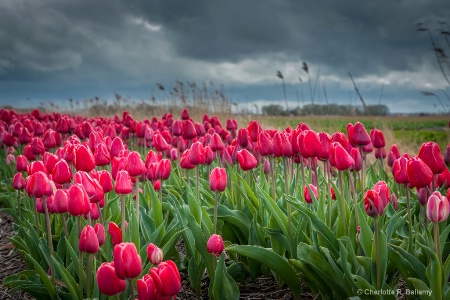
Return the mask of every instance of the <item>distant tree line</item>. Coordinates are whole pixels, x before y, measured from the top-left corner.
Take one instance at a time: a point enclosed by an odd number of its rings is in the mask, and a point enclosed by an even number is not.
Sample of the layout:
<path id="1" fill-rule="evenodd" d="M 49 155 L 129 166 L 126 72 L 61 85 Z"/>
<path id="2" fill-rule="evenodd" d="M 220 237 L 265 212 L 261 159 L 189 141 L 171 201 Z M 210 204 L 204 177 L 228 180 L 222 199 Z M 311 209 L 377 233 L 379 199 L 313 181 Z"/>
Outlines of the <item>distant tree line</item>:
<path id="1" fill-rule="evenodd" d="M 367 115 L 362 108 L 356 108 L 350 105 L 328 104 L 321 105 L 315 104 L 310 104 L 306 105 L 301 108 L 298 107 L 287 111 L 281 105 L 275 104 L 271 104 L 262 107 L 262 111 L 263 115 L 272 116 L 287 116 L 291 115 L 295 116 L 314 115 Z M 367 111 L 369 115 L 374 116 L 385 116 L 389 114 L 389 108 L 385 105 L 367 105 Z"/>

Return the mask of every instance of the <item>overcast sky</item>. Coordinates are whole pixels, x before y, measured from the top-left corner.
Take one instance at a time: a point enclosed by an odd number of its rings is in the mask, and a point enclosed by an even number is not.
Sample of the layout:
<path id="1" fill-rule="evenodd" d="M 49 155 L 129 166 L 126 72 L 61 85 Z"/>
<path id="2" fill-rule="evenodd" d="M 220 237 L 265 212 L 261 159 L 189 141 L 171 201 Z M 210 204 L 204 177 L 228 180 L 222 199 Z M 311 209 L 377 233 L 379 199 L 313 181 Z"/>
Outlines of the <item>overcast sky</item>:
<path id="1" fill-rule="evenodd" d="M 148 100 L 152 94 L 158 95 L 156 82 L 170 87 L 177 80 L 185 82 L 214 82 L 217 87 L 223 84 L 224 93 L 235 102 L 254 102 L 260 106 L 272 102 L 284 103 L 281 81 L 275 74 L 279 70 L 284 75 L 288 100 L 291 107 L 311 101 L 308 75 L 302 69 L 302 62 L 308 63 L 312 86 L 319 77 L 314 103 L 330 103 L 353 104 L 358 100 L 347 72 L 352 74 L 367 104 L 385 104 L 394 112 L 435 112 L 450 108 L 450 101 L 442 90 L 450 94 L 450 87 L 440 71 L 427 33 L 416 31 L 416 24 L 422 22 L 428 25 L 439 46 L 450 52 L 445 40 L 439 33 L 440 21 L 450 22 L 450 6 L 447 1 L 408 0 L 402 1 L 244 1 L 240 0 L 214 1 L 174 0 L 148 1 L 117 1 L 0 0 L 0 105 L 31 106 L 45 100 L 67 104 L 69 97 L 78 100 L 97 96 L 104 100 L 112 99 L 115 92 L 133 99 Z M 442 101 L 442 106 L 436 97 L 422 95 L 420 91 L 428 91 L 436 94 Z"/>

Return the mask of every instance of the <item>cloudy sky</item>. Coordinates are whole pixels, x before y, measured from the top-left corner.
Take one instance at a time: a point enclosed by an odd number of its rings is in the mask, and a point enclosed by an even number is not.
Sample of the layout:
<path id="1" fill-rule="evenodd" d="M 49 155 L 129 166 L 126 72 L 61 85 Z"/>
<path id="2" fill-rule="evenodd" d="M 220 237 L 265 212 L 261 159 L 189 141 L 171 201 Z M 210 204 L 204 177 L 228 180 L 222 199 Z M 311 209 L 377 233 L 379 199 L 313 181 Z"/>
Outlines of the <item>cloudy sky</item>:
<path id="1" fill-rule="evenodd" d="M 69 98 L 76 100 L 98 97 L 102 100 L 112 100 L 115 92 L 132 99 L 150 100 L 151 95 L 160 95 L 156 83 L 171 87 L 177 81 L 203 83 L 212 81 L 217 86 L 223 85 L 223 91 L 233 102 L 264 104 L 276 102 L 285 105 L 280 78 L 275 75 L 278 70 L 283 73 L 290 107 L 311 102 L 309 84 L 316 85 L 314 103 L 356 104 L 358 100 L 347 72 L 352 74 L 367 104 L 385 104 L 394 112 L 439 112 L 450 109 L 450 101 L 443 92 L 450 94 L 450 85 L 441 73 L 427 33 L 415 30 L 418 22 L 426 23 L 438 45 L 450 53 L 444 37 L 439 34 L 440 21 L 450 22 L 450 6 L 447 1 L 408 0 L 402 1 L 262 1 L 251 0 L 205 1 L 186 0 L 136 1 L 117 1 L 0 0 L 0 105 L 32 106 L 46 100 L 66 105 Z M 303 62 L 308 63 L 310 79 L 302 67 Z M 423 96 L 420 91 L 429 91 L 438 96 Z"/>

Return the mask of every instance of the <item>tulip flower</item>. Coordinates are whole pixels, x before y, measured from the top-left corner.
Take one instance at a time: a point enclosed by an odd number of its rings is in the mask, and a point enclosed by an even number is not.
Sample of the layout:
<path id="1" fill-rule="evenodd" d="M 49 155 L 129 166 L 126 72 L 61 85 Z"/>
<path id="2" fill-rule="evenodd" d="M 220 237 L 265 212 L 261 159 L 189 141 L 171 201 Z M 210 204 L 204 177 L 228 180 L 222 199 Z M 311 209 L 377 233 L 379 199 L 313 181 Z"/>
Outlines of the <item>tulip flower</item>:
<path id="1" fill-rule="evenodd" d="M 32 175 L 37 172 L 40 171 L 46 174 L 47 174 L 47 170 L 45 167 L 44 163 L 41 161 L 35 161 L 29 164 L 27 169 L 28 175 Z"/>
<path id="2" fill-rule="evenodd" d="M 53 204 L 55 212 L 59 214 L 66 213 L 68 210 L 68 198 L 67 191 L 65 190 L 59 189 L 55 192 L 53 200 Z"/>
<path id="3" fill-rule="evenodd" d="M 384 204 L 378 192 L 374 190 L 370 190 L 368 191 L 367 191 L 364 197 L 364 207 L 367 214 L 369 216 L 374 218 L 380 215 L 382 215 L 384 208 Z"/>
<path id="4" fill-rule="evenodd" d="M 441 192 L 436 191 L 430 196 L 428 200 L 426 213 L 429 220 L 432 222 L 436 223 L 444 221 L 448 218 L 449 214 L 449 202 L 447 198 L 439 193 Z"/>
<path id="5" fill-rule="evenodd" d="M 109 296 L 113 296 L 125 291 L 126 287 L 126 281 L 118 278 L 115 271 L 114 262 L 108 263 L 110 262 L 105 262 L 98 268 L 96 277 L 98 286 L 101 293 Z"/>
<path id="6" fill-rule="evenodd" d="M 131 279 L 135 278 L 141 274 L 142 268 L 142 262 L 135 245 L 132 243 L 121 243 L 114 246 L 114 257 L 115 271 L 118 278 L 123 279 Z"/>
<path id="7" fill-rule="evenodd" d="M 367 145 L 371 142 L 371 140 L 363 124 L 359 122 L 357 122 L 353 125 L 349 123 L 347 126 L 347 131 L 350 144 L 354 147 L 359 147 Z"/>
<path id="8" fill-rule="evenodd" d="M 155 174 L 156 178 L 163 180 L 167 180 L 169 178 L 171 171 L 171 161 L 168 159 L 161 159 L 163 160 L 159 161 L 156 167 Z"/>
<path id="9" fill-rule="evenodd" d="M 122 139 L 119 137 L 115 137 L 112 142 L 111 146 L 110 153 L 111 158 L 119 156 L 119 153 L 123 150 L 125 149 L 123 143 Z"/>
<path id="10" fill-rule="evenodd" d="M 133 177 L 137 177 L 142 175 L 145 170 L 145 166 L 140 155 L 137 151 L 132 151 L 128 156 L 127 166 L 127 170 L 130 176 Z"/>
<path id="11" fill-rule="evenodd" d="M 84 188 L 81 184 L 75 184 L 70 187 L 68 197 L 68 212 L 73 216 L 80 216 L 89 213 L 90 209 L 90 205 L 89 198 Z"/>
<path id="12" fill-rule="evenodd" d="M 157 292 L 156 287 L 152 278 L 149 274 L 145 274 L 142 279 L 137 279 L 138 300 L 158 299 L 158 300 L 163 298 L 163 297 L 157 294 Z"/>
<path id="13" fill-rule="evenodd" d="M 67 162 L 63 159 L 62 159 L 56 163 L 52 171 L 52 178 L 55 183 L 60 184 L 64 184 L 70 182 L 72 179 L 72 173 L 70 168 Z"/>
<path id="14" fill-rule="evenodd" d="M 52 196 L 52 191 L 50 194 L 48 187 L 50 183 L 47 176 L 44 172 L 40 171 L 38 171 L 32 175 L 29 184 L 29 189 L 32 195 L 37 198 L 41 198 L 47 196 Z"/>
<path id="15" fill-rule="evenodd" d="M 131 193 L 132 191 L 132 183 L 130 178 L 128 172 L 124 170 L 120 170 L 117 174 L 117 175 L 114 186 L 114 190 L 116 194 L 122 195 L 126 195 Z"/>
<path id="16" fill-rule="evenodd" d="M 160 264 L 163 259 L 163 253 L 162 249 L 161 249 L 152 243 L 150 243 L 147 247 L 147 253 L 149 261 L 154 265 L 156 265 Z"/>
<path id="17" fill-rule="evenodd" d="M 99 246 L 100 248 L 104 243 L 106 238 L 105 231 L 105 230 L 102 224 L 98 223 L 96 223 L 94 227 L 94 230 L 96 234 L 98 240 Z"/>
<path id="18" fill-rule="evenodd" d="M 407 184 L 409 183 L 407 171 L 407 167 L 408 159 L 403 156 L 395 160 L 392 166 L 392 171 L 395 181 L 400 184 Z"/>
<path id="19" fill-rule="evenodd" d="M 194 165 L 195 166 L 202 164 L 206 163 L 205 162 L 206 157 L 205 156 L 205 150 L 203 146 L 200 142 L 196 141 L 198 142 L 193 143 L 190 149 L 191 150 L 190 153 L 189 160 L 190 164 Z"/>
<path id="20" fill-rule="evenodd" d="M 211 191 L 215 191 L 222 192 L 226 189 L 227 183 L 227 177 L 226 170 L 223 168 L 215 167 L 217 168 L 214 168 L 210 175 L 210 187 Z"/>
<path id="21" fill-rule="evenodd" d="M 31 161 L 36 159 L 36 155 L 32 152 L 31 148 L 31 144 L 29 144 L 25 146 L 23 150 L 23 154 L 27 159 L 27 160 Z"/>
<path id="22" fill-rule="evenodd" d="M 111 160 L 111 157 L 109 152 L 105 143 L 98 143 L 95 148 L 94 153 L 94 157 L 95 165 L 98 166 L 104 166 L 110 164 Z"/>
<path id="23" fill-rule="evenodd" d="M 260 154 L 263 156 L 268 156 L 273 154 L 273 141 L 268 132 L 264 131 L 263 131 L 259 134 L 258 139 L 258 144 L 260 148 Z"/>
<path id="24" fill-rule="evenodd" d="M 26 183 L 23 177 L 22 173 L 16 173 L 13 178 L 12 185 L 12 187 L 16 190 L 21 190 L 25 189 Z"/>
<path id="25" fill-rule="evenodd" d="M 103 191 L 102 187 L 98 181 L 90 176 L 89 173 L 83 172 L 84 171 L 79 171 L 75 173 L 74 183 L 77 183 L 82 184 L 88 196 L 91 203 L 96 203 L 102 200 L 104 195 L 104 191 Z"/>
<path id="26" fill-rule="evenodd" d="M 421 188 L 429 185 L 433 178 L 433 172 L 428 166 L 421 158 L 417 157 L 413 157 L 407 161 L 407 170 L 408 180 L 411 187 Z"/>
<path id="27" fill-rule="evenodd" d="M 28 159 L 23 155 L 18 155 L 16 159 L 16 168 L 17 172 L 23 172 L 27 171 L 28 161 Z"/>
<path id="28" fill-rule="evenodd" d="M 424 161 L 428 166 L 434 174 L 439 174 L 443 172 L 446 167 L 438 144 L 434 142 L 425 142 L 421 147 L 419 151 L 418 157 Z"/>
<path id="29" fill-rule="evenodd" d="M 444 171 L 437 176 L 437 182 L 439 187 L 443 187 L 448 188 L 450 187 L 450 171 L 446 168 L 445 167 Z"/>
<path id="30" fill-rule="evenodd" d="M 178 269 L 175 263 L 170 260 L 168 260 L 159 264 L 158 268 L 152 268 L 150 271 L 150 275 L 155 283 L 156 289 L 159 294 L 164 297 L 174 297 L 180 292 L 181 288 L 181 280 Z"/>
<path id="31" fill-rule="evenodd" d="M 112 245 L 114 246 L 118 244 L 122 243 L 122 234 L 120 228 L 113 222 L 109 222 L 108 227 L 108 232 L 111 236 Z"/>
<path id="32" fill-rule="evenodd" d="M 450 144 L 449 144 L 446 149 L 444 156 L 444 161 L 448 167 L 449 165 L 450 167 Z"/>
<path id="33" fill-rule="evenodd" d="M 350 154 L 354 162 L 351 168 L 352 170 L 357 172 L 361 170 L 363 165 L 361 154 L 358 148 L 352 148 L 350 152 Z"/>
<path id="34" fill-rule="evenodd" d="M 370 131 L 370 137 L 374 148 L 381 148 L 385 147 L 385 139 L 383 134 L 382 131 L 379 130 L 375 128 Z"/>
<path id="35" fill-rule="evenodd" d="M 184 124 L 184 128 L 183 132 L 182 137 L 187 140 L 191 140 L 197 137 L 197 133 L 195 129 L 195 127 L 191 120 L 186 120 L 186 122 Z"/>
<path id="36" fill-rule="evenodd" d="M 239 164 L 242 169 L 242 170 L 247 171 L 252 169 L 256 167 L 257 165 L 257 161 L 255 157 L 249 151 L 245 149 L 243 149 L 237 152 L 237 156 Z"/>
<path id="37" fill-rule="evenodd" d="M 31 152 L 35 155 L 42 155 L 45 151 L 45 147 L 42 141 L 42 140 L 37 137 L 33 137 L 30 143 L 31 147 Z"/>
<path id="38" fill-rule="evenodd" d="M 374 185 L 373 190 L 377 192 L 379 195 L 383 203 L 384 208 L 385 207 L 389 204 L 390 200 L 390 193 L 388 185 L 383 181 L 379 181 Z"/>
<path id="39" fill-rule="evenodd" d="M 217 257 L 220 256 L 223 251 L 224 247 L 224 243 L 222 238 L 220 235 L 214 234 L 212 234 L 207 243 L 207 251 Z"/>
<path id="40" fill-rule="evenodd" d="M 240 129 L 239 129 L 237 137 L 237 143 L 243 148 L 247 148 L 247 145 L 248 147 L 250 141 L 248 129 L 246 128 L 242 128 Z"/>
<path id="41" fill-rule="evenodd" d="M 354 165 L 354 163 L 353 159 L 348 152 L 344 149 L 340 143 L 335 142 L 331 144 L 330 151 L 330 163 L 334 164 L 335 167 L 340 171 L 346 170 L 350 168 L 350 167 Z"/>
<path id="42" fill-rule="evenodd" d="M 109 172 L 105 170 L 102 170 L 98 172 L 99 176 L 99 180 L 98 180 L 102 188 L 104 193 L 108 193 L 108 192 L 112 191 L 112 183 L 111 176 Z"/>
<path id="43" fill-rule="evenodd" d="M 400 152 L 397 145 L 395 144 L 394 143 L 391 147 L 390 152 L 389 150 L 388 158 L 387 162 L 388 166 L 392 168 L 393 165 L 396 159 L 398 159 L 400 156 Z"/>
<path id="44" fill-rule="evenodd" d="M 79 249 L 80 251 L 88 253 L 93 254 L 97 253 L 99 249 L 99 243 L 96 232 L 95 231 L 93 227 L 89 225 L 87 225 L 82 229 L 79 240 Z"/>
<path id="45" fill-rule="evenodd" d="M 95 161 L 93 155 L 91 151 L 87 146 L 83 145 L 79 145 L 75 150 L 75 154 L 74 165 L 77 171 L 82 171 L 89 172 L 95 168 Z"/>
<path id="46" fill-rule="evenodd" d="M 310 204 L 312 203 L 313 199 L 310 193 L 310 189 L 314 195 L 314 196 L 317 200 L 318 196 L 318 194 L 317 187 L 312 184 L 309 184 L 304 186 L 303 195 L 306 202 Z"/>

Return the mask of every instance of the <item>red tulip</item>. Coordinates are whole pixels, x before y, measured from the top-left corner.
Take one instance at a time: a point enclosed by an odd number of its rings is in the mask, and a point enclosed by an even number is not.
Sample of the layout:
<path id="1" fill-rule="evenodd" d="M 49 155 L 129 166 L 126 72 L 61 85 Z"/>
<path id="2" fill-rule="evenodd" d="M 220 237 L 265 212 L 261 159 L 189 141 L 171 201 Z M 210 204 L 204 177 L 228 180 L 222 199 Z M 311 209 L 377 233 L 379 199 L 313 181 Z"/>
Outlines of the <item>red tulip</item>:
<path id="1" fill-rule="evenodd" d="M 99 244 L 97 236 L 95 231 L 93 227 L 89 225 L 86 225 L 81 232 L 79 240 L 79 250 L 82 252 L 93 254 L 97 253 L 99 249 Z"/>
<path id="2" fill-rule="evenodd" d="M 105 230 L 102 224 L 98 223 L 96 223 L 94 227 L 94 230 L 97 236 L 98 241 L 100 248 L 104 243 L 106 238 L 105 231 Z"/>
<path id="3" fill-rule="evenodd" d="M 41 161 L 35 161 L 29 164 L 27 169 L 28 175 L 32 175 L 39 171 L 43 172 L 43 173 L 47 174 L 47 170 L 45 167 L 44 163 Z"/>
<path id="4" fill-rule="evenodd" d="M 386 156 L 386 151 L 384 147 L 382 148 L 376 148 L 375 151 L 375 158 L 377 159 L 381 159 L 381 157 L 386 158 L 387 154 Z"/>
<path id="5" fill-rule="evenodd" d="M 32 136 L 28 129 L 25 127 L 23 127 L 19 134 L 18 139 L 20 144 L 26 144 L 31 142 Z"/>
<path id="6" fill-rule="evenodd" d="M 56 131 L 64 134 L 69 132 L 69 124 L 66 118 L 64 117 L 60 117 L 57 121 L 56 127 Z"/>
<path id="7" fill-rule="evenodd" d="M 82 171 L 89 172 L 95 168 L 95 161 L 93 155 L 91 151 L 87 146 L 83 145 L 79 145 L 75 150 L 75 154 L 74 165 L 77 171 Z"/>
<path id="8" fill-rule="evenodd" d="M 22 173 L 16 173 L 14 176 L 12 184 L 12 187 L 16 190 L 21 190 L 25 189 L 26 183 L 23 177 Z"/>
<path id="9" fill-rule="evenodd" d="M 158 247 L 152 243 L 150 243 L 147 247 L 147 253 L 149 261 L 154 265 L 157 265 L 162 262 L 163 258 L 163 251 Z"/>
<path id="10" fill-rule="evenodd" d="M 421 147 L 419 151 L 418 157 L 424 161 L 435 175 L 443 172 L 446 167 L 438 144 L 434 142 L 425 142 Z"/>
<path id="11" fill-rule="evenodd" d="M 224 243 L 222 238 L 220 235 L 214 234 L 212 234 L 207 243 L 207 248 L 208 252 L 212 254 L 217 257 L 220 256 L 223 251 L 224 247 Z"/>
<path id="12" fill-rule="evenodd" d="M 191 149 L 188 149 L 183 152 L 183 153 L 180 160 L 180 164 L 181 168 L 186 169 L 191 169 L 195 168 L 195 164 L 194 166 L 190 161 L 191 151 Z"/>
<path id="13" fill-rule="evenodd" d="M 374 148 L 381 148 L 385 147 L 385 139 L 383 134 L 382 131 L 379 130 L 375 128 L 370 131 L 370 137 Z"/>
<path id="14" fill-rule="evenodd" d="M 132 243 L 121 243 L 114 246 L 114 257 L 115 271 L 118 278 L 123 279 L 131 279 L 135 278 L 139 276 L 142 270 L 142 262 L 135 245 Z"/>
<path id="15" fill-rule="evenodd" d="M 215 168 L 214 168 L 210 175 L 209 182 L 210 180 L 210 187 L 211 191 L 223 192 L 226 188 L 227 184 L 227 177 L 226 170 L 223 168 L 217 167 Z"/>
<path id="16" fill-rule="evenodd" d="M 161 182 L 160 180 L 156 180 L 153 184 L 153 187 L 155 191 L 159 191 L 161 188 Z"/>
<path id="17" fill-rule="evenodd" d="M 371 141 L 371 140 L 364 126 L 364 125 L 359 122 L 356 122 L 354 126 L 353 125 L 349 123 L 347 126 L 347 131 L 350 144 L 354 147 L 358 147 L 368 145 Z"/>
<path id="18" fill-rule="evenodd" d="M 105 143 L 98 143 L 95 148 L 94 155 L 95 166 L 102 166 L 110 164 L 111 160 L 111 157 L 109 152 Z"/>
<path id="19" fill-rule="evenodd" d="M 112 189 L 112 182 L 111 177 L 109 172 L 105 170 L 100 170 L 102 171 L 98 171 L 99 179 L 98 181 L 102 188 L 104 193 L 107 193 L 111 191 Z"/>
<path id="20" fill-rule="evenodd" d="M 317 200 L 318 196 L 318 192 L 317 187 L 312 184 L 309 184 L 304 186 L 303 195 L 305 199 L 306 202 L 310 204 L 313 202 L 313 198 L 310 193 L 310 189 L 314 195 L 314 196 Z"/>
<path id="21" fill-rule="evenodd" d="M 98 268 L 97 273 L 97 282 L 100 292 L 108 296 L 113 296 L 122 292 L 126 290 L 126 281 L 118 278 L 115 271 L 114 262 L 109 263 L 105 262 Z"/>
<path id="22" fill-rule="evenodd" d="M 445 186 L 445 188 L 449 188 L 450 186 L 450 172 L 446 167 L 443 172 L 439 174 L 437 178 L 438 186 L 440 187 Z"/>
<path id="23" fill-rule="evenodd" d="M 156 289 L 161 296 L 166 297 L 174 297 L 180 292 L 181 288 L 181 279 L 176 265 L 172 260 L 168 260 L 159 264 L 158 268 L 152 268 L 150 271 L 150 275 L 155 283 Z"/>
<path id="24" fill-rule="evenodd" d="M 171 161 L 168 159 L 163 159 L 157 163 L 155 174 L 156 178 L 163 180 L 167 180 L 169 178 L 171 171 Z"/>
<path id="25" fill-rule="evenodd" d="M 268 156 L 273 154 L 273 143 L 272 139 L 268 133 L 269 132 L 263 131 L 259 134 L 258 139 L 258 144 L 260 148 L 260 154 L 263 156 Z"/>
<path id="26" fill-rule="evenodd" d="M 359 171 L 362 169 L 363 161 L 362 163 L 362 158 L 360 152 L 358 148 L 352 148 L 350 152 L 350 154 L 354 162 L 354 163 L 352 166 L 352 170 L 355 171 Z"/>
<path id="27" fill-rule="evenodd" d="M 301 155 L 306 158 L 312 157 L 316 157 L 318 156 L 322 149 L 322 145 L 319 138 L 318 134 L 311 130 L 306 130 L 308 131 L 304 131 L 299 135 L 298 142 Z"/>
<path id="28" fill-rule="evenodd" d="M 31 178 L 29 182 L 29 189 L 32 195 L 37 198 L 41 198 L 45 196 L 51 196 L 51 193 L 49 193 L 49 189 L 48 187 L 50 184 L 49 180 L 47 176 L 44 172 L 40 171 L 39 171 L 30 176 L 32 177 Z"/>
<path id="29" fill-rule="evenodd" d="M 407 167 L 408 159 L 403 156 L 395 160 L 392 166 L 392 171 L 395 181 L 400 184 L 407 184 L 409 183 L 407 171 Z"/>
<path id="30" fill-rule="evenodd" d="M 183 132 L 184 126 L 182 121 L 177 119 L 178 120 L 175 120 L 172 126 L 172 134 L 175 136 L 181 136 Z"/>
<path id="31" fill-rule="evenodd" d="M 166 299 L 161 297 L 163 296 L 158 295 L 157 292 L 154 282 L 152 278 L 149 274 L 145 274 L 142 279 L 138 279 L 136 285 L 137 285 L 138 295 L 138 300 L 144 300 L 155 299 L 159 300 Z"/>
<path id="32" fill-rule="evenodd" d="M 251 122 L 250 120 L 248 127 L 247 127 L 249 135 L 250 138 L 253 143 L 257 142 L 259 134 L 261 133 L 262 129 L 262 128 L 259 122 L 254 120 L 252 120 Z"/>
<path id="33" fill-rule="evenodd" d="M 47 130 L 44 134 L 42 141 L 45 148 L 48 149 L 55 148 L 56 146 L 55 132 L 52 130 Z"/>
<path id="34" fill-rule="evenodd" d="M 45 214 L 45 208 L 43 200 L 43 198 L 37 198 L 36 203 L 36 211 L 39 213 Z M 46 198 L 46 202 L 49 215 L 55 212 L 53 205 L 53 197 L 51 196 Z"/>
<path id="35" fill-rule="evenodd" d="M 195 127 L 191 120 L 186 120 L 186 122 L 184 124 L 184 130 L 182 136 L 183 138 L 187 140 L 191 140 L 197 137 L 197 133 L 195 129 Z"/>
<path id="36" fill-rule="evenodd" d="M 70 182 L 72 179 L 72 173 L 70 168 L 67 162 L 63 159 L 62 159 L 56 163 L 52 171 L 52 178 L 55 183 L 60 184 L 64 184 Z"/>
<path id="37" fill-rule="evenodd" d="M 79 171 L 75 174 L 74 183 L 77 183 L 82 184 L 88 196 L 91 203 L 96 203 L 102 200 L 104 195 L 104 191 L 103 191 L 102 187 L 98 181 L 90 176 L 89 173 Z"/>
<path id="38" fill-rule="evenodd" d="M 44 153 L 45 151 L 45 147 L 41 139 L 37 137 L 33 137 L 30 143 L 31 147 L 31 152 L 35 155 L 40 155 Z"/>
<path id="39" fill-rule="evenodd" d="M 390 152 L 389 150 L 388 158 L 387 162 L 388 166 L 392 167 L 394 163 L 394 161 L 400 157 L 400 152 L 397 145 L 395 144 L 394 143 L 391 147 Z"/>
<path id="40" fill-rule="evenodd" d="M 181 112 L 181 116 L 182 120 L 189 120 L 190 118 L 190 116 L 187 108 L 184 108 Z"/>
<path id="41" fill-rule="evenodd" d="M 73 216 L 80 216 L 89 213 L 90 209 L 90 204 L 88 196 L 86 192 L 81 184 L 75 184 L 70 187 L 68 197 L 68 212 Z"/>
<path id="42" fill-rule="evenodd" d="M 114 157 L 113 159 L 112 157 L 111 174 L 113 179 L 116 180 L 117 175 L 118 171 L 127 169 L 127 164 L 128 160 L 127 157 Z"/>
<path id="43" fill-rule="evenodd" d="M 122 139 L 119 137 L 115 137 L 112 142 L 111 146 L 110 153 L 111 158 L 119 156 L 119 153 L 123 150 L 125 149 L 123 143 Z"/>
<path id="44" fill-rule="evenodd" d="M 417 197 L 420 205 L 424 206 L 427 205 L 428 200 L 430 196 L 429 192 L 428 194 L 428 189 L 426 187 L 418 189 L 418 192 Z"/>
<path id="45" fill-rule="evenodd" d="M 442 196 L 440 192 L 436 191 L 430 197 L 428 201 L 426 213 L 429 220 L 432 222 L 436 223 L 444 221 L 448 218 L 449 214 L 449 203 L 448 199 L 444 196 Z"/>
<path id="46" fill-rule="evenodd" d="M 353 159 L 348 152 L 344 149 L 340 143 L 335 142 L 331 144 L 330 153 L 330 163 L 333 163 L 336 168 L 341 171 L 349 169 L 350 167 L 354 165 L 354 163 Z"/>
<path id="47" fill-rule="evenodd" d="M 123 170 L 120 170 L 117 174 L 117 175 L 114 186 L 114 190 L 116 194 L 122 195 L 126 195 L 131 193 L 133 188 L 131 180 L 129 175 L 127 171 Z"/>
<path id="48" fill-rule="evenodd" d="M 16 169 L 18 172 L 22 172 L 27 171 L 28 163 L 28 159 L 23 155 L 18 155 L 16 161 Z"/>
<path id="49" fill-rule="evenodd" d="M 446 151 L 444 155 L 444 161 L 448 167 L 449 165 L 450 167 L 450 144 L 449 144 L 446 149 Z"/>
<path id="50" fill-rule="evenodd" d="M 130 176 L 132 177 L 136 177 L 140 176 L 144 173 L 145 169 L 145 166 L 143 161 L 140 155 L 137 151 L 132 151 L 128 156 L 127 166 L 127 170 Z"/>
<path id="51" fill-rule="evenodd" d="M 429 185 L 433 178 L 433 172 L 421 158 L 417 157 L 413 157 L 408 160 L 407 165 L 407 170 L 408 180 L 411 187 L 421 188 Z"/>
<path id="52" fill-rule="evenodd" d="M 329 154 L 331 143 L 331 137 L 328 133 L 324 132 L 320 132 L 318 136 L 319 136 L 319 138 L 321 146 L 320 151 L 319 149 L 318 159 L 324 161 L 329 159 Z"/>
<path id="53" fill-rule="evenodd" d="M 238 161 L 241 168 L 245 171 L 250 170 L 256 167 L 257 165 L 257 161 L 255 157 L 249 151 L 245 149 L 243 149 L 239 151 L 238 150 L 237 155 Z"/>
<path id="54" fill-rule="evenodd" d="M 121 229 L 113 222 L 109 222 L 108 227 L 108 232 L 111 236 L 112 245 L 114 246 L 118 244 L 122 243 L 122 236 Z"/>
<path id="55" fill-rule="evenodd" d="M 25 146 L 23 150 L 23 155 L 30 161 L 34 160 L 36 159 L 36 155 L 32 152 L 31 148 L 31 144 L 29 144 Z"/>
<path id="56" fill-rule="evenodd" d="M 153 135 L 152 139 L 154 148 L 159 152 L 162 152 L 171 147 L 160 133 L 157 133 Z"/>
<path id="57" fill-rule="evenodd" d="M 55 193 L 53 199 L 53 205 L 55 212 L 59 214 L 62 213 L 66 213 L 68 210 L 68 197 L 67 192 L 66 190 L 58 189 Z"/>
<path id="58" fill-rule="evenodd" d="M 390 201 L 390 193 L 388 185 L 383 181 L 378 181 L 374 186 L 373 190 L 377 192 L 380 196 L 381 199 L 383 203 L 383 206 L 386 207 Z"/>
<path id="59" fill-rule="evenodd" d="M 331 140 L 331 142 L 334 143 L 336 142 L 342 145 L 342 146 L 345 150 L 349 150 L 349 142 L 345 134 L 341 132 L 336 132 L 332 135 Z"/>
<path id="60" fill-rule="evenodd" d="M 380 196 L 379 193 L 373 190 L 370 190 L 366 192 L 364 199 L 364 205 L 367 215 L 371 217 L 377 217 L 378 215 L 382 215 L 384 208 L 384 206 L 383 201 Z"/>
<path id="61" fill-rule="evenodd" d="M 205 150 L 202 144 L 202 143 L 198 142 L 193 143 L 191 147 L 191 151 L 190 153 L 189 160 L 190 164 L 191 164 L 195 166 L 202 164 L 206 163 L 205 162 L 206 157 L 205 156 Z"/>

